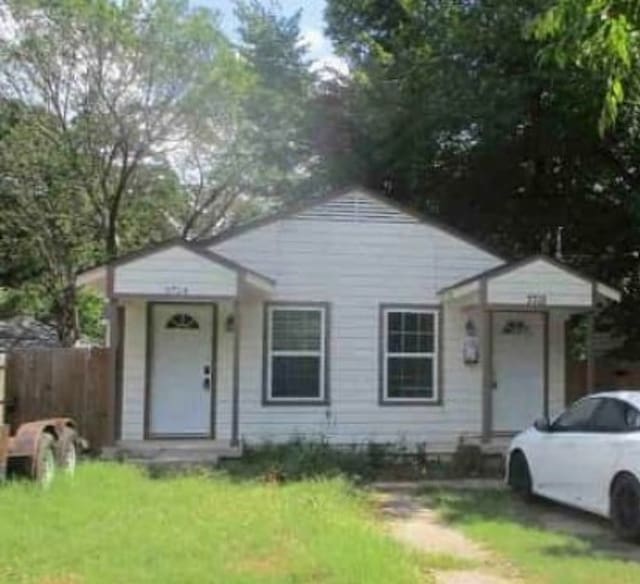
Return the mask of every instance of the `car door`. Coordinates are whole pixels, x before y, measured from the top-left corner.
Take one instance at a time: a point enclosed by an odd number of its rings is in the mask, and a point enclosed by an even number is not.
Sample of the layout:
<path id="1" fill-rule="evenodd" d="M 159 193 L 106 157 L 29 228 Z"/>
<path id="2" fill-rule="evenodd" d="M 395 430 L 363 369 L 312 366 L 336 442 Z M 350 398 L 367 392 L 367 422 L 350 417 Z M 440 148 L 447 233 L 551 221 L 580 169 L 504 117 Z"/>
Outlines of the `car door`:
<path id="1" fill-rule="evenodd" d="M 579 503 L 577 490 L 579 482 L 578 473 L 580 465 L 579 454 L 585 438 L 589 436 L 592 430 L 591 424 L 593 415 L 602 402 L 599 398 L 587 397 L 578 401 L 557 418 L 551 426 L 550 431 L 540 438 L 540 456 L 545 462 L 539 465 L 540 473 L 538 480 L 540 493 L 553 499 L 574 505 Z"/>
<path id="2" fill-rule="evenodd" d="M 631 430 L 629 422 L 632 418 L 629 410 L 636 410 L 628 403 L 613 397 L 604 397 L 592 417 L 590 432 L 584 435 L 576 453 L 575 476 L 577 482 L 575 495 L 580 506 L 594 512 L 606 512 L 608 504 L 608 491 L 617 461 L 622 453 L 628 434 Z"/>

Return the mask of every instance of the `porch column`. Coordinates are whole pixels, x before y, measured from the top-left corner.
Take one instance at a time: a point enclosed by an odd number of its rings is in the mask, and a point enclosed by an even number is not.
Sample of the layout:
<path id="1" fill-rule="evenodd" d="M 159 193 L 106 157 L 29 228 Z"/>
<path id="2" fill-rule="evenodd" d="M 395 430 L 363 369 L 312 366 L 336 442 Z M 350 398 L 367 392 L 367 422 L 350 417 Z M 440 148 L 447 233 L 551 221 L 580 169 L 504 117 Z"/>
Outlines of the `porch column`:
<path id="1" fill-rule="evenodd" d="M 542 312 L 543 324 L 543 414 L 545 417 L 549 417 L 550 387 L 549 381 L 550 375 L 549 371 L 550 365 L 550 340 L 549 327 L 550 315 L 549 311 Z"/>
<path id="2" fill-rule="evenodd" d="M 108 446 L 114 445 L 120 430 L 116 426 L 119 416 L 116 410 L 118 402 L 117 394 L 118 390 L 118 360 L 117 355 L 120 348 L 120 326 L 119 318 L 118 303 L 113 294 L 113 280 L 114 272 L 113 267 L 109 265 L 106 272 L 106 289 L 108 300 L 107 310 L 108 328 L 109 335 L 107 340 L 109 351 L 108 355 L 109 371 L 109 389 L 107 415 L 106 424 L 107 428 L 106 441 Z"/>
<path id="3" fill-rule="evenodd" d="M 232 413 L 231 436 L 231 445 L 236 447 L 239 443 L 239 405 L 240 361 L 240 348 L 241 320 L 240 305 L 237 298 L 233 301 L 234 321 L 234 335 L 233 358 L 233 376 L 232 399 Z"/>
<path id="4" fill-rule="evenodd" d="M 593 345 L 594 323 L 595 318 L 593 310 L 587 316 L 586 354 L 587 360 L 586 380 L 587 392 L 589 394 L 593 393 L 595 389 L 595 367 Z"/>
<path id="5" fill-rule="evenodd" d="M 480 352 L 482 367 L 482 441 L 487 442 L 491 439 L 492 424 L 493 376 L 493 315 L 487 304 L 487 289 L 486 280 L 480 281 L 480 317 L 481 321 L 480 332 Z"/>

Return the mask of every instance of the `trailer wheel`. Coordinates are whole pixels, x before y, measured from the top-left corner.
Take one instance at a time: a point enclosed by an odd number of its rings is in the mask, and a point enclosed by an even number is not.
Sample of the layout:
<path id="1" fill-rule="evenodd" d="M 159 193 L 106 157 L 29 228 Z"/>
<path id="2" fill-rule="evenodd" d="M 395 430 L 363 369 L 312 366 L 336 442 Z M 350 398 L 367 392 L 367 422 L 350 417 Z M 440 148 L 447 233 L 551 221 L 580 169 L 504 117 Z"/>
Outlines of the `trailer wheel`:
<path id="1" fill-rule="evenodd" d="M 56 459 L 54 449 L 54 439 L 52 435 L 43 431 L 39 439 L 32 472 L 32 479 L 40 485 L 46 488 L 51 484 L 55 476 L 56 468 Z"/>
<path id="2" fill-rule="evenodd" d="M 65 427 L 61 435 L 55 444 L 56 461 L 59 468 L 69 475 L 73 475 L 77 464 L 77 432 L 73 429 L 69 427 Z"/>

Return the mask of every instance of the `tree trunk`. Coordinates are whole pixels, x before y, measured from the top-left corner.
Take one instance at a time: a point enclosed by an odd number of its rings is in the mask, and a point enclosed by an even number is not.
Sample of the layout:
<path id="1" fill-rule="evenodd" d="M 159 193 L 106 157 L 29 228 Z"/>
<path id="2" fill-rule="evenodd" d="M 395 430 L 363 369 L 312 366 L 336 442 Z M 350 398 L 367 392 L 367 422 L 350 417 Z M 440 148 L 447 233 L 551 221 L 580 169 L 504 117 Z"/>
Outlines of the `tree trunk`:
<path id="1" fill-rule="evenodd" d="M 64 347 L 72 347 L 79 338 L 79 330 L 77 318 L 77 298 L 75 286 L 72 284 L 60 292 L 54 303 L 52 312 L 55 319 L 56 327 L 59 339 L 61 343 Z"/>
<path id="2" fill-rule="evenodd" d="M 116 258 L 118 251 L 116 218 L 114 214 L 110 214 L 108 218 L 107 228 L 105 236 L 105 251 L 108 262 Z"/>

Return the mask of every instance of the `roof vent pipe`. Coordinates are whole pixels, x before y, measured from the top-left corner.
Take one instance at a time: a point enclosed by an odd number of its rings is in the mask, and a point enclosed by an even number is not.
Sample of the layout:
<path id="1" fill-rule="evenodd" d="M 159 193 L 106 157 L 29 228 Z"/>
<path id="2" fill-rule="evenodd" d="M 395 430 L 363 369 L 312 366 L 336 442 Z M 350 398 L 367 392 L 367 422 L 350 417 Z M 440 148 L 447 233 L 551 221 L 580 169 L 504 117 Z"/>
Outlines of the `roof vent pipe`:
<path id="1" fill-rule="evenodd" d="M 564 227 L 562 226 L 558 226 L 556 232 L 556 238 L 555 255 L 556 259 L 562 261 L 563 257 L 562 242 L 562 235 Z"/>

